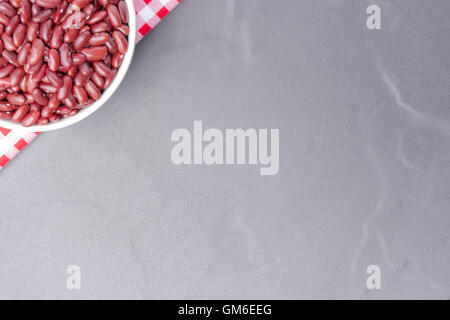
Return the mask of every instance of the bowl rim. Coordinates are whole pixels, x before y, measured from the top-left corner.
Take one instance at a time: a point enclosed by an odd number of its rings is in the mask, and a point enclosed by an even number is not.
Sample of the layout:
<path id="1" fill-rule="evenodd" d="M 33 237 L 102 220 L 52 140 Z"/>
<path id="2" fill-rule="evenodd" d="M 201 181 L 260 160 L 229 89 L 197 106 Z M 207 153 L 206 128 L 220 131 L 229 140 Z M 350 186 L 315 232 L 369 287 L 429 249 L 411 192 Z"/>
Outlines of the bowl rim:
<path id="1" fill-rule="evenodd" d="M 128 11 L 128 25 L 130 30 L 128 37 L 128 48 L 121 65 L 118 70 L 116 77 L 111 84 L 102 94 L 99 100 L 96 101 L 86 108 L 82 109 L 74 116 L 61 119 L 56 122 L 45 125 L 35 125 L 28 127 L 24 127 L 19 123 L 15 123 L 9 120 L 0 119 L 0 127 L 2 127 L 18 131 L 29 132 L 43 132 L 61 129 L 72 125 L 86 118 L 101 108 L 117 89 L 123 80 L 127 72 L 132 60 L 134 52 L 136 40 L 136 15 L 133 0 L 123 0 L 126 2 Z"/>

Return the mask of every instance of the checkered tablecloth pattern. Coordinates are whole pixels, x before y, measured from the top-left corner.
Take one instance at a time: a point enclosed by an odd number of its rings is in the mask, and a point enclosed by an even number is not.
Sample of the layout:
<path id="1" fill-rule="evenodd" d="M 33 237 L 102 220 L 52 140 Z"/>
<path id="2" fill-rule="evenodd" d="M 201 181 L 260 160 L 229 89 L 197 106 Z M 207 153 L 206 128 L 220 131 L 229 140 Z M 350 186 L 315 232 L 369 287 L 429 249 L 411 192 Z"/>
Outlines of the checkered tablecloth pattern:
<path id="1" fill-rule="evenodd" d="M 136 21 L 137 29 L 136 42 L 138 42 L 151 30 L 171 11 L 183 0 L 133 0 L 136 12 Z M 0 127 L 0 170 L 37 136 L 40 133 L 24 133 Z"/>
<path id="2" fill-rule="evenodd" d="M 183 0 L 134 0 L 135 9 L 137 14 L 136 20 L 137 30 L 137 35 L 136 42 L 138 42 L 151 30 L 171 11 Z"/>
<path id="3" fill-rule="evenodd" d="M 37 133 L 30 132 L 24 134 L 16 131 L 0 127 L 0 170 L 13 158 L 26 146 L 39 134 Z"/>

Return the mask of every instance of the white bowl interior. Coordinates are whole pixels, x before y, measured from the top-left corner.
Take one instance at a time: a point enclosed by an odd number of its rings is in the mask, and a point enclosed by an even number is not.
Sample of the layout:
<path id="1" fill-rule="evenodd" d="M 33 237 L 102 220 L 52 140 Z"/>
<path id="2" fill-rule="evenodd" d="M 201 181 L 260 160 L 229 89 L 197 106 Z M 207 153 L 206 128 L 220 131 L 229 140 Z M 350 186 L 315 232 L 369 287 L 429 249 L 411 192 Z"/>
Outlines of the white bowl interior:
<path id="1" fill-rule="evenodd" d="M 129 20 L 128 24 L 130 31 L 128 37 L 128 49 L 125 55 L 122 63 L 118 70 L 117 74 L 110 87 L 103 91 L 101 98 L 93 103 L 88 107 L 80 110 L 75 116 L 60 119 L 59 121 L 42 126 L 40 125 L 36 125 L 28 127 L 24 127 L 11 121 L 0 119 L 0 127 L 29 132 L 39 132 L 50 131 L 66 127 L 76 123 L 87 117 L 96 111 L 105 104 L 105 103 L 116 90 L 122 81 L 128 69 L 132 59 L 134 51 L 136 39 L 136 17 L 133 0 L 124 0 L 127 4 Z"/>

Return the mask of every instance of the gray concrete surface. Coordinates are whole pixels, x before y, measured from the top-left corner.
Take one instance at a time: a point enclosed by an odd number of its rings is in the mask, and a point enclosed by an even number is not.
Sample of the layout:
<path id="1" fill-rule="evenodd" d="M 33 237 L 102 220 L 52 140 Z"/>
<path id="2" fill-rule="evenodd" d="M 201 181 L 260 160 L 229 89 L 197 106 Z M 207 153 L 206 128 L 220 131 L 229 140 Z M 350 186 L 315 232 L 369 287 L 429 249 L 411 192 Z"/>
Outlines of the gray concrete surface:
<path id="1" fill-rule="evenodd" d="M 68 299 L 183 298 L 450 298 L 450 109 L 449 105 L 450 39 L 449 1 L 435 0 L 432 6 L 422 1 L 375 1 L 382 9 L 382 30 L 369 31 L 366 27 L 366 8 L 372 1 L 187 0 L 137 46 L 135 58 L 123 84 L 104 108 L 75 126 L 40 136 L 0 173 L 0 298 Z M 256 166 L 175 166 L 170 159 L 172 131 L 177 128 L 192 128 L 194 120 L 202 120 L 206 128 L 280 128 L 280 170 L 276 176 L 260 176 Z M 81 290 L 66 289 L 66 267 L 75 264 L 81 267 Z M 377 264 L 381 269 L 381 290 L 368 290 L 366 267 Z"/>

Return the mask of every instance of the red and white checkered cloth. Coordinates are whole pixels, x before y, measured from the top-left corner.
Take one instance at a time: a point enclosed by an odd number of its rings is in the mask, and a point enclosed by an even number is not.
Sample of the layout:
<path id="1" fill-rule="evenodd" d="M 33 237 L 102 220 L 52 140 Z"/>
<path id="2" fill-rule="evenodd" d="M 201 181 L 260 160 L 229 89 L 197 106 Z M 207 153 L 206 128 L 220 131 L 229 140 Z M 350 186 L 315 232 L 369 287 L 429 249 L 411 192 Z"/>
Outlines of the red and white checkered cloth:
<path id="1" fill-rule="evenodd" d="M 171 11 L 183 0 L 133 0 L 137 16 L 136 19 L 137 32 L 136 37 L 136 42 L 138 42 L 151 30 Z M 0 170 L 40 133 L 32 133 L 34 132 L 25 133 L 0 127 Z"/>

